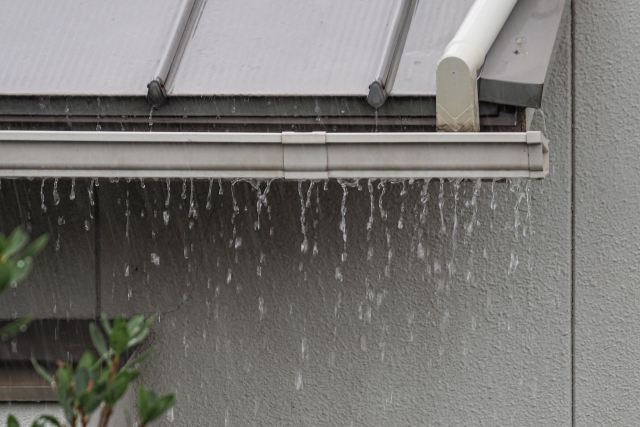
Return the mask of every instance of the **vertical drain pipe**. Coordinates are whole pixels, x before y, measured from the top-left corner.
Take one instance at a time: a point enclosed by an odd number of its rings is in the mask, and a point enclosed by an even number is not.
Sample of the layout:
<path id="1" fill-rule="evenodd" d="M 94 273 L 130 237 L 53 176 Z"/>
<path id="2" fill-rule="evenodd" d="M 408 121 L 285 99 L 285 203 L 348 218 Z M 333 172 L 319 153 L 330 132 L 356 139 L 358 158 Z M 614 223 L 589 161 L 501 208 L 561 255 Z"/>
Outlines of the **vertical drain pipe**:
<path id="1" fill-rule="evenodd" d="M 394 22 L 385 44 L 383 57 L 377 71 L 375 80 L 370 84 L 367 101 L 371 106 L 377 109 L 384 105 L 388 96 L 391 91 L 393 83 L 402 54 L 413 15 L 417 4 L 417 0 L 399 0 L 395 13 Z"/>
<path id="2" fill-rule="evenodd" d="M 476 132 L 480 131 L 478 88 L 477 82 L 481 68 L 484 63 L 486 56 L 518 0 L 476 0 L 454 37 L 445 49 L 444 53 L 439 62 L 437 70 L 437 86 L 436 97 L 437 127 L 438 131 L 455 132 Z"/>
<path id="3" fill-rule="evenodd" d="M 185 49 L 187 41 L 197 14 L 202 8 L 203 0 L 183 0 L 178 17 L 172 29 L 171 38 L 163 53 L 153 78 L 148 85 L 147 100 L 152 107 L 156 108 L 162 105 L 165 101 L 167 97 L 167 93 L 166 88 L 169 84 L 169 78 L 175 74 Z"/>

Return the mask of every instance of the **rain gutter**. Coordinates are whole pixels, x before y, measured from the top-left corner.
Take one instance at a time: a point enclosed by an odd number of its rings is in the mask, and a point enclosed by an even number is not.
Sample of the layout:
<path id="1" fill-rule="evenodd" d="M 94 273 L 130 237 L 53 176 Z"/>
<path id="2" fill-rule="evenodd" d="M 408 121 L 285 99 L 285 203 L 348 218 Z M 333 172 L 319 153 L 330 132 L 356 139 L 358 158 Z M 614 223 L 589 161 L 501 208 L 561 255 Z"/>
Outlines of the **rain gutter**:
<path id="1" fill-rule="evenodd" d="M 166 177 L 190 178 L 261 178 L 265 179 L 392 178 L 544 178 L 549 170 L 548 142 L 540 132 L 468 133 L 342 133 L 310 132 L 255 133 L 115 132 L 14 131 L 0 131 L 0 177 L 15 177 L 158 178 Z"/>
<path id="2" fill-rule="evenodd" d="M 459 132 L 477 132 L 480 128 L 478 92 L 478 80 L 485 58 L 516 4 L 518 0 L 476 0 L 453 38 L 446 48 L 439 62 L 436 74 L 436 116 L 438 131 Z"/>

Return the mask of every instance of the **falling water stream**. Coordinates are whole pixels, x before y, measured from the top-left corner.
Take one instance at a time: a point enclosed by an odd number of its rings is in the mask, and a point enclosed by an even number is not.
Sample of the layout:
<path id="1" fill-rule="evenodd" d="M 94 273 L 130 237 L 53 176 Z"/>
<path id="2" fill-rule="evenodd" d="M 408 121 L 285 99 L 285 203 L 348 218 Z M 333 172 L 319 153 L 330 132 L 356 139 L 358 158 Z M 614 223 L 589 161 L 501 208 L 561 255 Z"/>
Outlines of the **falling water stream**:
<path id="1" fill-rule="evenodd" d="M 73 249 L 59 243 L 100 229 L 102 264 L 102 305 L 130 311 L 138 307 L 159 312 L 159 322 L 182 336 L 171 343 L 184 349 L 181 357 L 188 362 L 209 351 L 217 388 L 251 390 L 267 372 L 287 377 L 273 386 L 300 395 L 314 396 L 327 380 L 339 385 L 348 369 L 397 373 L 402 360 L 418 357 L 431 370 L 447 358 L 459 358 L 462 371 L 473 363 L 476 330 L 489 327 L 511 334 L 518 326 L 518 301 L 497 309 L 509 315 L 494 314 L 498 286 L 509 286 L 515 301 L 518 294 L 514 283 L 522 283 L 535 267 L 531 251 L 534 234 L 534 204 L 538 183 L 523 179 L 495 180 L 394 180 L 384 179 L 284 182 L 254 179 L 229 181 L 213 178 L 147 181 L 42 179 L 33 183 L 37 210 L 29 213 L 45 231 L 51 226 L 60 258 Z M 375 400 L 388 418 L 392 406 L 410 404 L 406 391 L 391 384 L 384 397 L 370 395 L 352 404 L 364 409 Z M 238 404 L 232 402 L 217 408 L 221 423 L 234 425 Z M 191 329 L 184 322 L 193 322 L 201 314 L 206 320 Z M 0 195 L 15 190 L 0 180 Z M 171 187 L 178 185 L 180 197 L 171 197 Z M 498 265 L 505 277 L 494 277 Z M 53 216 L 53 226 L 41 219 Z M 170 417 L 179 419 L 180 408 Z M 374 393 L 363 385 L 363 393 Z M 13 203 L 6 195 L 3 204 Z"/>

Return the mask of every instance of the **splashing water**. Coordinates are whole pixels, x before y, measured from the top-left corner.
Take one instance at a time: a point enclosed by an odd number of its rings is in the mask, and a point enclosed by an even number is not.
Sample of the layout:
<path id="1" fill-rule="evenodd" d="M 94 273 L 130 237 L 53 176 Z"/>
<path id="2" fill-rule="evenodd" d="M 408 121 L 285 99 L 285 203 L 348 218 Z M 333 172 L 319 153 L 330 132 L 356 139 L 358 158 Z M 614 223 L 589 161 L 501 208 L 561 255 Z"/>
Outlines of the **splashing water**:
<path id="1" fill-rule="evenodd" d="M 518 230 L 521 224 L 520 219 L 520 205 L 522 201 L 526 197 L 525 193 L 522 189 L 522 179 L 510 179 L 509 182 L 509 189 L 516 197 L 516 202 L 514 208 L 514 228 L 516 240 L 518 239 L 519 234 Z"/>
<path id="2" fill-rule="evenodd" d="M 382 190 L 380 195 L 379 198 L 379 206 L 380 214 L 382 221 L 386 220 L 388 215 L 386 210 L 384 209 L 383 204 L 383 196 L 385 195 L 386 191 L 386 180 L 382 179 L 381 179 L 378 185 L 378 188 Z"/>
<path id="3" fill-rule="evenodd" d="M 45 183 L 45 179 L 42 179 L 41 186 L 41 209 L 43 213 L 46 213 L 47 211 L 47 207 L 45 203 L 44 188 Z"/>
<path id="4" fill-rule="evenodd" d="M 422 205 L 422 211 L 420 215 L 420 221 L 423 226 L 426 222 L 426 220 L 428 213 L 428 204 L 430 197 L 429 192 L 429 188 L 430 180 L 425 179 L 420 194 L 420 201 Z"/>
<path id="5" fill-rule="evenodd" d="M 301 231 L 303 236 L 303 240 L 301 244 L 301 253 L 306 254 L 308 251 L 308 239 L 307 235 L 306 212 L 306 206 L 303 189 L 302 188 L 303 181 L 298 181 L 298 191 L 300 199 L 301 209 L 301 214 L 300 218 L 301 224 Z M 310 186 L 314 184 L 311 182 Z"/>
<path id="6" fill-rule="evenodd" d="M 70 200 L 74 200 L 76 196 L 75 193 L 76 178 L 72 178 L 72 181 L 70 194 L 69 198 Z"/>
<path id="7" fill-rule="evenodd" d="M 497 181 L 497 179 L 493 179 L 492 181 L 491 190 L 491 194 L 492 196 L 490 206 L 491 210 L 493 210 L 495 211 L 497 207 L 497 204 L 495 198 L 495 185 Z"/>
<path id="8" fill-rule="evenodd" d="M 94 198 L 93 199 L 94 184 L 95 180 L 91 180 L 90 183 L 88 190 L 90 205 L 93 206 L 95 205 Z"/>
<path id="9" fill-rule="evenodd" d="M 344 264 L 347 258 L 347 235 L 346 218 L 346 214 L 347 210 L 346 203 L 348 192 L 348 187 L 358 187 L 359 185 L 358 180 L 349 181 L 347 180 L 340 180 L 338 181 L 341 186 L 343 190 L 343 196 L 341 202 L 341 219 L 340 223 L 339 228 L 342 233 L 343 241 L 343 252 L 341 256 L 341 260 Z"/>
<path id="10" fill-rule="evenodd" d="M 519 263 L 518 259 L 518 255 L 514 252 L 511 252 L 511 258 L 509 267 L 508 272 L 509 275 L 513 275 L 516 271 Z"/>
<path id="11" fill-rule="evenodd" d="M 469 204 L 472 209 L 472 217 L 470 221 L 466 227 L 466 232 L 468 236 L 471 236 L 473 232 L 473 229 L 477 222 L 477 217 L 478 205 L 477 200 L 482 184 L 482 180 L 478 179 L 474 182 L 473 193 L 470 203 Z"/>
<path id="12" fill-rule="evenodd" d="M 198 216 L 196 208 L 196 203 L 194 195 L 194 191 L 195 193 L 194 187 L 193 178 L 190 178 L 190 197 L 188 217 L 189 218 L 197 219 Z"/>
<path id="13" fill-rule="evenodd" d="M 272 180 L 267 180 L 264 190 L 261 187 L 261 182 L 257 180 L 249 180 L 250 183 L 257 193 L 256 207 L 257 217 L 254 227 L 256 230 L 260 230 L 261 227 L 260 222 L 260 215 L 263 207 L 268 207 L 268 201 L 267 197 L 271 187 Z M 311 192 L 311 186 L 309 190 Z"/>
<path id="14" fill-rule="evenodd" d="M 455 260 L 457 245 L 457 239 L 458 217 L 458 211 L 459 191 L 461 183 L 461 179 L 456 179 L 451 181 L 451 186 L 453 187 L 454 211 L 453 217 L 452 238 L 452 256 L 450 262 L 446 265 L 449 271 L 449 275 L 452 277 L 456 270 L 455 267 Z"/>
<path id="15" fill-rule="evenodd" d="M 211 210 L 212 207 L 211 202 L 211 198 L 213 183 L 213 178 L 209 178 L 209 184 L 207 198 L 206 204 L 206 208 L 207 210 Z"/>
<path id="16" fill-rule="evenodd" d="M 167 197 L 166 196 L 165 203 L 165 207 L 168 207 L 170 203 L 170 179 L 168 178 L 166 178 Z"/>
<path id="17" fill-rule="evenodd" d="M 374 219 L 373 215 L 374 215 L 375 204 L 374 201 L 374 193 L 373 184 L 371 179 L 367 180 L 367 185 L 370 197 L 370 215 L 367 223 L 366 228 L 369 232 L 372 230 Z M 370 240 L 370 233 L 368 233 L 367 238 L 367 240 Z"/>
<path id="18" fill-rule="evenodd" d="M 60 201 L 60 197 L 58 191 L 58 180 L 57 177 L 54 181 L 53 197 L 55 206 L 59 205 Z"/>
<path id="19" fill-rule="evenodd" d="M 441 223 L 440 233 L 442 234 L 446 234 L 446 228 L 444 220 L 444 185 L 444 179 L 440 179 L 440 182 L 438 198 L 438 203 L 440 215 Z"/>

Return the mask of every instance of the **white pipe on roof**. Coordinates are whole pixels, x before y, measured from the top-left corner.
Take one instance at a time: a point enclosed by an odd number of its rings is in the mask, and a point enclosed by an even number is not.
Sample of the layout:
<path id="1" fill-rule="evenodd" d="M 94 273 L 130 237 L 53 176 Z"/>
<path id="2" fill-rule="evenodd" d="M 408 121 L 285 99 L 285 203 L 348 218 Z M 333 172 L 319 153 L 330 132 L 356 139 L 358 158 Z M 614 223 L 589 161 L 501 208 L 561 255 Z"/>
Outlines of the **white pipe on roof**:
<path id="1" fill-rule="evenodd" d="M 187 178 L 273 178 L 296 179 L 359 178 L 544 178 L 549 171 L 548 141 L 538 132 L 500 133 L 330 133 L 322 132 L 300 133 L 291 132 L 268 133 L 95 132 L 27 131 L 0 131 L 0 177 L 62 177 L 113 178 L 117 177 L 146 178 L 178 177 Z"/>
<path id="2" fill-rule="evenodd" d="M 436 96 L 437 126 L 439 131 L 467 131 L 478 132 L 480 127 L 477 79 L 486 56 L 518 0 L 476 0 L 451 42 L 447 45 L 438 65 L 436 76 L 437 82 Z"/>

